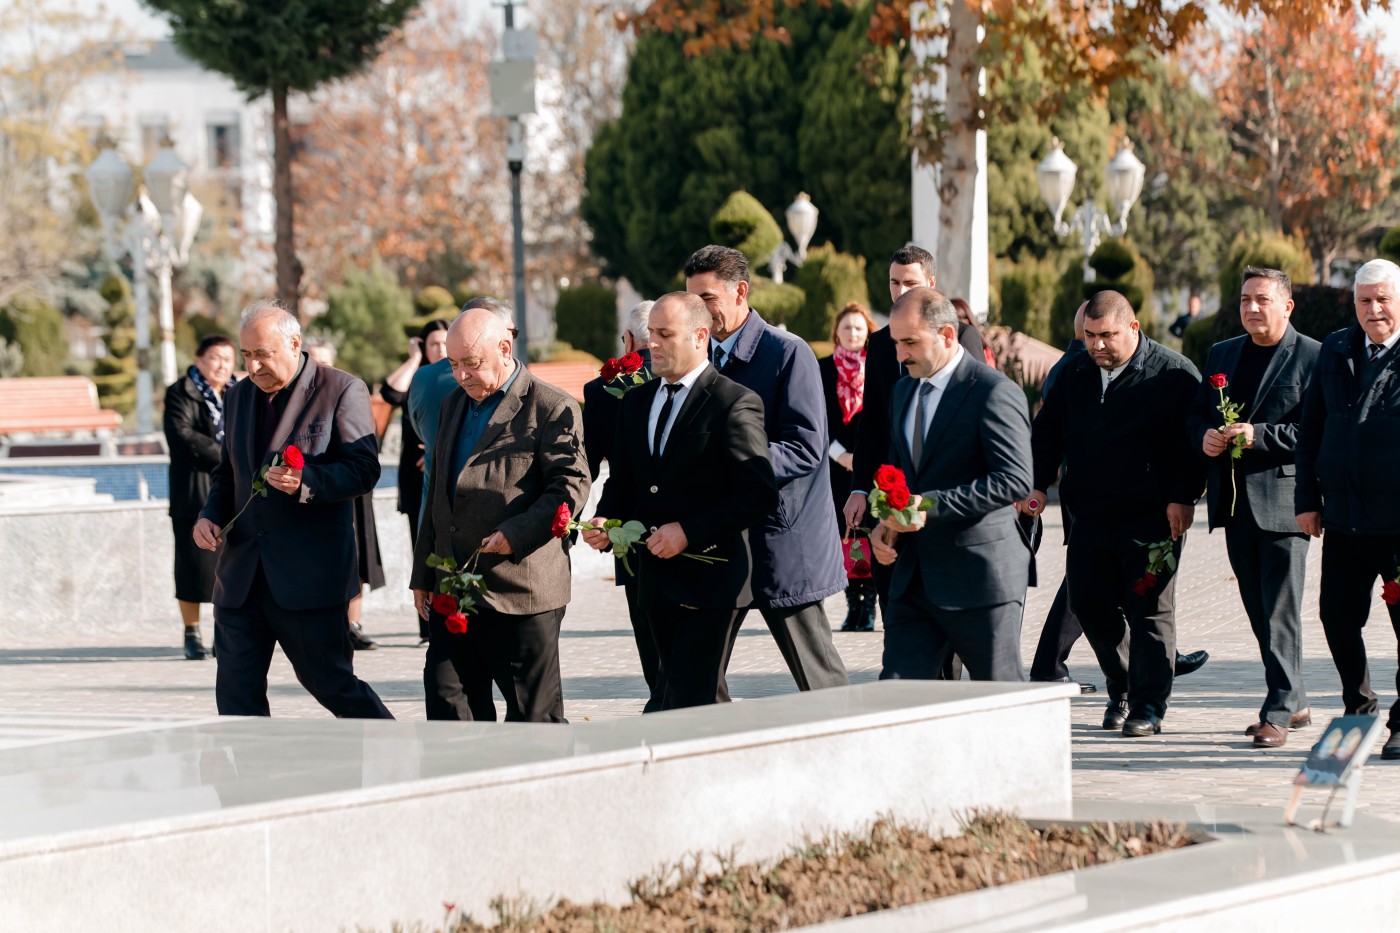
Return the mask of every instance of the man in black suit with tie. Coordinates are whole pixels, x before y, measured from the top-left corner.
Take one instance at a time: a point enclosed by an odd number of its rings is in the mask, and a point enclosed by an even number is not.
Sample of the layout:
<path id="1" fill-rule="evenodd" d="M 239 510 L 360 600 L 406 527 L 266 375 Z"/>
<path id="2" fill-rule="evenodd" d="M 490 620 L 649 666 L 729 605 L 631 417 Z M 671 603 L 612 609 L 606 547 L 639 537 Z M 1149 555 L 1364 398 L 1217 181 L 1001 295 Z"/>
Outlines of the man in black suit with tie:
<path id="1" fill-rule="evenodd" d="M 244 311 L 238 340 L 250 376 L 229 390 L 225 404 L 225 434 L 209 497 L 192 534 L 197 545 L 210 551 L 223 544 L 216 571 L 215 608 L 216 702 L 221 715 L 269 715 L 266 678 L 274 648 L 280 643 L 301 684 L 336 717 L 393 718 L 373 690 L 353 674 L 353 651 L 346 623 L 347 606 L 360 589 L 352 515 L 353 499 L 372 491 L 380 475 L 376 432 L 364 381 L 311 360 L 301 350 L 301 332 L 296 318 L 274 301 L 257 301 Z M 304 467 L 278 466 L 261 473 L 291 443 L 304 454 Z M 239 514 L 260 478 L 267 488 Z"/>
<path id="2" fill-rule="evenodd" d="M 903 470 L 911 491 L 933 501 L 920 527 L 910 527 L 886 518 L 871 536 L 877 560 L 894 565 L 881 678 L 936 679 L 949 654 L 956 651 L 974 680 L 1024 681 L 1019 651 L 1019 636 L 1031 556 L 1017 523 L 1016 504 L 1031 488 L 1030 428 L 1024 393 L 1009 379 L 974 359 L 957 341 L 957 313 L 947 298 L 931 288 L 916 288 L 902 295 L 892 310 L 889 327 L 900 361 L 910 376 L 897 383 L 890 408 L 891 440 L 887 461 Z M 901 533 L 907 541 L 896 559 L 892 538 Z"/>
<path id="3" fill-rule="evenodd" d="M 1358 324 L 1331 334 L 1323 341 L 1313 379 L 1306 391 L 1297 444 L 1296 522 L 1301 530 L 1313 537 L 1323 536 L 1320 606 L 1321 623 L 1340 679 L 1347 714 L 1377 714 L 1380 702 L 1371 687 L 1363 633 L 1376 580 L 1393 581 L 1400 575 L 1400 496 L 1396 495 L 1395 469 L 1400 460 L 1400 276 L 1400 266 L 1378 258 L 1358 268 L 1353 286 Z M 1391 732 L 1380 753 L 1383 760 L 1400 760 L 1400 702 L 1390 707 L 1387 725 Z M 1400 603 L 1388 603 L 1387 609 L 1393 629 L 1400 640 Z"/>
<path id="4" fill-rule="evenodd" d="M 1289 321 L 1293 307 L 1290 278 L 1281 270 L 1249 267 L 1244 270 L 1239 312 L 1247 334 L 1216 344 L 1210 351 L 1206 366 L 1207 380 L 1201 384 L 1189 423 L 1192 442 L 1208 459 L 1208 528 L 1225 528 L 1228 557 L 1264 663 L 1266 695 L 1257 721 L 1246 730 L 1256 748 L 1284 746 L 1290 729 L 1310 724 L 1310 712 L 1302 680 L 1302 638 L 1301 603 L 1309 538 L 1298 530 L 1294 515 L 1295 470 L 1294 457 L 1303 393 L 1321 349 L 1318 341 L 1298 334 Z M 1224 375 L 1228 400 L 1239 405 L 1242 414 L 1238 422 L 1226 426 L 1219 408 L 1221 392 L 1209 382 L 1210 374 Z M 1238 460 L 1231 455 L 1236 445 L 1242 451 Z"/>
<path id="5" fill-rule="evenodd" d="M 1203 462 L 1189 445 L 1185 425 L 1201 378 L 1190 361 L 1144 336 L 1131 306 L 1121 294 L 1107 289 L 1091 297 L 1085 310 L 1085 355 L 1067 364 L 1033 421 L 1035 488 L 1021 509 L 1036 515 L 1046 506 L 1045 489 L 1059 479 L 1061 498 L 1075 521 L 1066 556 L 1069 606 L 1079 620 L 1105 674 L 1109 702 L 1102 725 L 1131 737 L 1159 733 L 1173 683 L 1175 567 L 1205 479 Z M 1147 568 L 1148 552 L 1142 543 L 1170 542 L 1171 565 L 1161 568 L 1153 584 L 1139 587 Z"/>
<path id="6" fill-rule="evenodd" d="M 609 474 L 593 523 L 600 526 L 608 518 L 640 521 L 649 529 L 644 548 L 630 556 L 638 576 L 638 600 L 659 653 L 660 667 L 651 709 L 670 709 L 729 701 L 725 672 L 744 609 L 751 602 L 751 556 L 747 530 L 778 506 L 779 497 L 768 453 L 761 399 L 756 394 L 719 374 L 709 363 L 710 313 L 700 297 L 676 291 L 657 300 L 649 317 L 652 370 L 659 378 L 627 393 L 623 398 Z M 610 546 L 605 531 L 584 532 L 585 543 L 601 551 Z M 719 559 L 714 563 L 690 559 L 689 553 Z"/>
<path id="7" fill-rule="evenodd" d="M 585 450 L 591 478 L 596 483 L 604 460 L 611 462 L 615 444 L 616 429 L 621 399 L 607 391 L 607 386 L 601 375 L 583 385 L 583 423 Z M 645 682 L 654 699 L 659 662 L 655 646 L 637 601 L 636 577 L 629 574 L 620 560 L 615 560 L 615 585 L 624 587 L 632 627 Z M 623 356 L 635 352 L 642 358 L 644 371 L 650 371 L 650 351 L 648 345 L 649 314 L 655 302 L 647 300 L 637 304 L 628 314 L 627 327 L 621 337 Z"/>

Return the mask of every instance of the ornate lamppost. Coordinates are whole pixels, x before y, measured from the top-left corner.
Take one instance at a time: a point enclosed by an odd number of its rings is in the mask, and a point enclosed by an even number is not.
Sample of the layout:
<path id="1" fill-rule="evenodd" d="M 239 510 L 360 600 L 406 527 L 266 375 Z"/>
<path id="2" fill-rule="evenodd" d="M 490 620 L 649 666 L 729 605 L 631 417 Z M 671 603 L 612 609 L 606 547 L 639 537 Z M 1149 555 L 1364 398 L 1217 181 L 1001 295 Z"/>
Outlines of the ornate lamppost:
<path id="1" fill-rule="evenodd" d="M 785 209 L 785 218 L 789 231 L 797 245 L 795 253 L 785 239 L 781 241 L 770 256 L 769 263 L 772 280 L 778 284 L 783 283 L 786 264 L 790 262 L 799 267 L 804 263 L 807 248 L 816 229 L 819 215 L 819 210 L 811 201 L 806 192 L 798 194 L 796 200 Z"/>
<path id="2" fill-rule="evenodd" d="M 1063 238 L 1077 232 L 1084 247 L 1084 282 L 1093 282 L 1096 274 L 1088 262 L 1104 236 L 1117 237 L 1126 233 L 1128 213 L 1141 193 L 1145 175 L 1145 167 L 1132 151 L 1132 144 L 1125 140 L 1114 157 L 1105 168 L 1105 193 L 1117 218 L 1098 207 L 1090 196 L 1075 210 L 1068 223 L 1061 218 L 1072 194 L 1077 173 L 1077 165 L 1065 154 L 1058 138 L 1053 138 L 1049 152 L 1037 167 L 1037 177 L 1041 194 L 1054 216 L 1054 228 L 1057 235 Z"/>

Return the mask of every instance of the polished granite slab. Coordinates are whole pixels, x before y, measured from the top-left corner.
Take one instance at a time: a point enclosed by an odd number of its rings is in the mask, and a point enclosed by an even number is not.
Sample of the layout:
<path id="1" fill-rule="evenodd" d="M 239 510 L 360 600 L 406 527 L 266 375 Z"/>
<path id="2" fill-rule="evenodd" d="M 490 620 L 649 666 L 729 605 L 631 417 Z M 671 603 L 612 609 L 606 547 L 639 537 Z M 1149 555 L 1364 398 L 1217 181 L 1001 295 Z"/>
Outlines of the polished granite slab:
<path id="1" fill-rule="evenodd" d="M 1035 698 L 1069 695 L 1064 685 L 952 684 L 901 680 L 638 717 L 568 725 L 222 718 L 164 727 L 156 720 L 143 729 L 0 750 L 0 854 L 7 843 L 34 837 L 100 829 L 141 820 L 176 817 L 352 790 L 391 787 L 408 782 L 447 777 L 499 781 L 575 767 L 570 761 L 587 756 L 634 755 L 644 747 L 652 758 L 699 753 L 736 744 L 761 743 L 779 732 L 786 740 L 829 728 L 834 719 L 851 729 L 917 716 L 951 716 L 1015 705 Z"/>

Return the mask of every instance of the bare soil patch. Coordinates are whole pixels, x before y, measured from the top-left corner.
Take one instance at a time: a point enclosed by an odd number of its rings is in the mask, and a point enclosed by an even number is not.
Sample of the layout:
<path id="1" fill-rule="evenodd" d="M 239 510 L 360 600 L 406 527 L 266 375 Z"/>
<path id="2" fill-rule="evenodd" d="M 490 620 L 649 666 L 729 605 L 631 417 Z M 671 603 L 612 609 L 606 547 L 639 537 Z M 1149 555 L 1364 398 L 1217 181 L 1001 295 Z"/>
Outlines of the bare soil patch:
<path id="1" fill-rule="evenodd" d="M 786 930 L 841 918 L 1180 848 L 1194 843 L 1185 825 L 1167 822 L 1063 824 L 1038 829 L 1015 817 L 997 813 L 973 815 L 960 835 L 936 838 L 922 830 L 882 818 L 862 833 L 835 834 L 811 841 L 777 861 L 740 864 L 717 855 L 715 870 L 703 871 L 701 857 L 690 858 L 630 884 L 632 902 L 626 905 L 557 903 L 546 908 L 518 900 L 496 900 L 494 924 L 485 925 L 470 918 L 452 917 L 447 929 L 455 933 L 748 933 Z"/>

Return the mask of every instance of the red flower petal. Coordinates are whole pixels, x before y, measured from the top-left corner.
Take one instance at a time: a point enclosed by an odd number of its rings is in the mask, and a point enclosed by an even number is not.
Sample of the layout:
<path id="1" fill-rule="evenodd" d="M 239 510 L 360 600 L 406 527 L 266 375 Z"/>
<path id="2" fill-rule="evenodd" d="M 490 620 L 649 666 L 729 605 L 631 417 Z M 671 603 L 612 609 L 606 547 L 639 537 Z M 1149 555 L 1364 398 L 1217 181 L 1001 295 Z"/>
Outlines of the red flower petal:
<path id="1" fill-rule="evenodd" d="M 288 445 L 283 452 L 283 459 L 287 466 L 293 469 L 299 470 L 304 467 L 304 455 L 296 445 Z"/>

